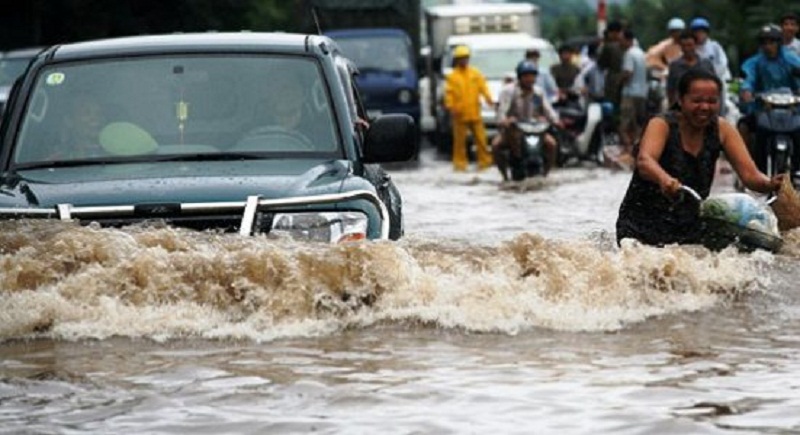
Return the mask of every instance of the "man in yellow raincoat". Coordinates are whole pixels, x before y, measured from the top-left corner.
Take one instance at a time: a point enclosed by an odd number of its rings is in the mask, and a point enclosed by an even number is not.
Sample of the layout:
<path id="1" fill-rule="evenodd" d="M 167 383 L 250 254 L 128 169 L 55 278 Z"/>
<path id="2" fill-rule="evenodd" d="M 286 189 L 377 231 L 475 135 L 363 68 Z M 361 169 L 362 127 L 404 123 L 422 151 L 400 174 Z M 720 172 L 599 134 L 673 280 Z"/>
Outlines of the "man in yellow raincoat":
<path id="1" fill-rule="evenodd" d="M 492 98 L 483 75 L 479 70 L 469 65 L 470 50 L 465 46 L 457 46 L 453 52 L 454 64 L 453 70 L 447 77 L 446 82 L 444 103 L 451 115 L 453 134 L 452 159 L 455 171 L 466 171 L 468 167 L 468 160 L 466 146 L 467 129 L 472 131 L 477 151 L 478 169 L 485 169 L 493 166 L 492 157 L 487 147 L 486 131 L 482 121 L 480 99 L 482 95 L 487 104 L 494 106 Z"/>

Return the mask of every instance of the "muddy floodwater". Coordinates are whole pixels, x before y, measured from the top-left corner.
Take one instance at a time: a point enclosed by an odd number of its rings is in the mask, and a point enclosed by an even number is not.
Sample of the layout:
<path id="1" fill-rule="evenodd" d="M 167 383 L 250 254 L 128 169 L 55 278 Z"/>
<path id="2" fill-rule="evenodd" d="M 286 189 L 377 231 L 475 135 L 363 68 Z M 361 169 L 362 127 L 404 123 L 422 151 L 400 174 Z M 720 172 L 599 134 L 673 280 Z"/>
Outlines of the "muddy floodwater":
<path id="1" fill-rule="evenodd" d="M 110 229 L 66 223 L 25 221 L 0 223 L 0 434 L 65 434 L 90 433 L 193 434 L 340 433 L 355 434 L 603 433 L 630 434 L 800 433 L 800 233 L 787 233 L 780 253 L 710 252 L 697 246 L 653 248 L 631 243 L 616 246 L 613 222 L 631 174 L 591 166 L 558 170 L 545 180 L 504 187 L 495 171 L 457 173 L 427 150 L 418 165 L 389 168 L 404 197 L 406 237 L 398 242 L 362 242 L 331 246 L 195 232 L 165 227 Z M 731 175 L 721 174 L 715 190 L 731 190 Z"/>

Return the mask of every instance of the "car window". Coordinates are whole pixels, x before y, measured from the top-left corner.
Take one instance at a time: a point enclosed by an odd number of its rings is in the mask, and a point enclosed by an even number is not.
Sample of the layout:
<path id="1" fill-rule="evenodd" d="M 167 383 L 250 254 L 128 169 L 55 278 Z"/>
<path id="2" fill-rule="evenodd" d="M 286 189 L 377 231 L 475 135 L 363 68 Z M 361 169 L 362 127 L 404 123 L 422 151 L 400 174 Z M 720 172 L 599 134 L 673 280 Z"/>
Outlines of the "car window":
<path id="1" fill-rule="evenodd" d="M 241 152 L 284 154 L 322 153 L 341 155 L 341 147 L 335 124 L 330 96 L 318 63 L 313 58 L 293 56 L 236 55 L 157 56 L 52 65 L 40 71 L 25 113 L 16 146 L 15 161 L 21 163 L 54 160 L 112 159 L 120 157 L 197 153 L 202 154 Z"/>

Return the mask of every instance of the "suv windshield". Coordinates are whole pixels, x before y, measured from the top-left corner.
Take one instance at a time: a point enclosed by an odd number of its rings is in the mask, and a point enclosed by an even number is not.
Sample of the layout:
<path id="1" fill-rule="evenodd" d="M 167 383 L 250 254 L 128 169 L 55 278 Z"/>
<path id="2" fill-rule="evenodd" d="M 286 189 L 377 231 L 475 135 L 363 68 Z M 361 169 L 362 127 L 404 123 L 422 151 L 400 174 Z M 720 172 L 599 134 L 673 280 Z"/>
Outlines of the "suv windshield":
<path id="1" fill-rule="evenodd" d="M 327 86 L 316 61 L 305 57 L 250 55 L 175 55 L 131 58 L 51 65 L 39 72 L 32 99 L 28 104 L 14 154 L 16 164 L 43 162 L 112 161 L 119 159 L 162 159 L 175 155 L 185 158 L 211 159 L 238 154 L 263 157 L 293 155 L 338 156 L 342 154 Z"/>

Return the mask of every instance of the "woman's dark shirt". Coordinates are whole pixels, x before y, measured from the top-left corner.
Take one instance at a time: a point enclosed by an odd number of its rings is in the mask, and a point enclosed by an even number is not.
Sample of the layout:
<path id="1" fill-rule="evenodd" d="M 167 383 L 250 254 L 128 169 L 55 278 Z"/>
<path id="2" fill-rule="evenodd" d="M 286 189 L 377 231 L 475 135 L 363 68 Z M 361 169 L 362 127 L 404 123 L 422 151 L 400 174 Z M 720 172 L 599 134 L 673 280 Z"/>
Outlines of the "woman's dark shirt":
<path id="1" fill-rule="evenodd" d="M 637 169 L 634 173 L 620 208 L 616 226 L 618 242 L 624 238 L 634 238 L 645 244 L 660 246 L 673 243 L 699 243 L 702 230 L 698 215 L 699 205 L 694 199 L 685 194 L 678 200 L 667 198 L 661 191 L 657 183 L 644 179 Z M 672 111 L 659 116 L 669 124 L 669 135 L 659 162 L 664 170 L 683 184 L 692 188 L 704 198 L 708 197 L 715 173 L 716 163 L 721 151 L 718 122 L 714 121 L 706 128 L 702 147 L 696 157 L 682 148 L 677 113 Z M 634 151 L 634 155 L 639 154 L 638 144 Z"/>

